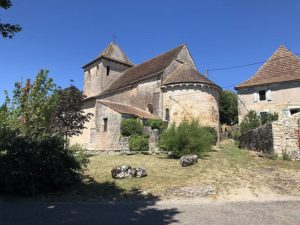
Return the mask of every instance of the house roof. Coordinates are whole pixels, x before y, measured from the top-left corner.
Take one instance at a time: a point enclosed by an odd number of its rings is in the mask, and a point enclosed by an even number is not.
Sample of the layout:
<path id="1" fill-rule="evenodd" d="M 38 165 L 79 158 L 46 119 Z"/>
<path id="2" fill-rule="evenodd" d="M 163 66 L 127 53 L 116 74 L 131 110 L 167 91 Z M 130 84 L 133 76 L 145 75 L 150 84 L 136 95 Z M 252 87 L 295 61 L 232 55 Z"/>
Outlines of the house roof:
<path id="1" fill-rule="evenodd" d="M 213 82 L 206 77 L 199 73 L 193 66 L 187 64 L 183 64 L 180 66 L 173 72 L 164 80 L 163 85 L 177 84 L 180 83 L 200 83 L 213 85 L 220 88 L 221 89 L 218 85 Z"/>
<path id="2" fill-rule="evenodd" d="M 84 68 L 90 65 L 98 60 L 102 58 L 106 58 L 129 66 L 133 66 L 134 65 L 129 59 L 124 52 L 116 43 L 112 42 L 107 46 L 107 48 L 102 51 L 98 56 L 98 57 L 82 67 Z"/>
<path id="3" fill-rule="evenodd" d="M 146 78 L 151 75 L 156 74 L 166 69 L 177 56 L 184 46 L 185 45 L 181 45 L 163 54 L 157 56 L 145 62 L 133 67 L 126 70 L 121 77 L 110 85 L 107 89 L 103 91 L 100 95 L 103 95 L 127 86 L 134 83 L 139 80 Z"/>
<path id="4" fill-rule="evenodd" d="M 154 119 L 157 117 L 153 115 L 136 107 L 119 103 L 103 100 L 99 100 L 96 102 L 98 102 L 122 114 L 124 114 L 133 115 L 139 117 L 139 118 Z"/>
<path id="5" fill-rule="evenodd" d="M 249 79 L 242 83 L 236 86 L 235 89 L 239 89 L 248 87 L 252 86 L 256 86 L 269 84 L 276 83 L 291 81 L 300 80 L 300 58 L 298 57 L 282 45 L 275 51 L 275 52 L 261 67 L 256 73 L 256 74 Z"/>

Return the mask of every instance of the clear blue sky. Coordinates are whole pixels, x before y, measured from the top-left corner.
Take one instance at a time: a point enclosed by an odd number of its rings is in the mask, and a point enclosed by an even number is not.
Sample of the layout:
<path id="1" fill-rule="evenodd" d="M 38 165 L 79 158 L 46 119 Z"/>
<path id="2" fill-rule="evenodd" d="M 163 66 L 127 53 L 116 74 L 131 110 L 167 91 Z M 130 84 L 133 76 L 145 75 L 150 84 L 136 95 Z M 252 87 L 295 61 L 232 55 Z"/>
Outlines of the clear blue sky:
<path id="1" fill-rule="evenodd" d="M 205 67 L 209 69 L 250 63 L 265 60 L 282 44 L 294 52 L 300 53 L 300 0 L 212 0 L 208 1 L 176 0 L 121 0 L 117 1 L 109 0 L 104 1 L 96 0 L 12 0 L 14 6 L 6 11 L 0 10 L 2 22 L 20 23 L 24 30 L 11 40 L 0 39 L 0 103 L 4 98 L 2 94 L 4 90 L 12 90 L 15 81 L 28 78 L 33 78 L 39 69 L 48 69 L 58 85 L 64 87 L 69 84 L 70 78 L 74 80 L 76 86 L 82 88 L 83 74 L 81 66 L 93 59 L 109 44 L 115 33 L 116 41 L 134 63 L 138 64 L 154 56 L 177 46 L 182 43 L 187 43 L 190 50 L 200 72 L 204 73 Z M 210 72 L 210 78 L 221 86 L 230 89 L 234 87 L 228 87 L 247 79 L 258 69 L 260 65 L 236 69 Z"/>

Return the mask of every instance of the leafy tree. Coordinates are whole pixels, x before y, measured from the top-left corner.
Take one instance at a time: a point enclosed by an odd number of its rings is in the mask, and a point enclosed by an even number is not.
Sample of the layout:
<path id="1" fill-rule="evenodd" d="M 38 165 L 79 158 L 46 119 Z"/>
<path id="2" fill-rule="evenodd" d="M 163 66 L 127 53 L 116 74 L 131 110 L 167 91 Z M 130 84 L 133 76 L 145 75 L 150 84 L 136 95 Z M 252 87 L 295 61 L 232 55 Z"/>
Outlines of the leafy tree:
<path id="1" fill-rule="evenodd" d="M 261 124 L 263 125 L 267 123 L 271 123 L 270 122 L 278 120 L 279 116 L 278 113 L 272 113 L 264 112 L 260 114 L 260 116 Z"/>
<path id="2" fill-rule="evenodd" d="M 20 82 L 15 83 L 15 88 L 13 92 L 13 96 L 11 100 L 7 94 L 6 98 L 6 102 L 8 109 L 8 122 L 11 128 L 20 130 L 22 134 L 26 134 L 27 136 L 31 136 L 40 137 L 46 134 L 51 133 L 51 122 L 52 114 L 57 104 L 57 94 L 56 96 L 57 89 L 53 79 L 48 77 L 48 70 L 41 70 L 37 75 L 35 80 L 32 85 L 29 80 L 24 84 Z"/>
<path id="3" fill-rule="evenodd" d="M 85 113 L 82 109 L 83 101 L 85 97 L 79 89 L 72 85 L 70 87 L 63 89 L 57 90 L 57 106 L 54 112 L 52 120 L 53 121 L 54 129 L 59 132 L 62 132 L 66 139 L 72 136 L 81 134 L 83 129 L 85 128 L 84 124 L 89 121 L 93 114 L 89 113 Z"/>
<path id="4" fill-rule="evenodd" d="M 222 124 L 226 124 L 230 125 L 237 124 L 238 120 L 238 111 L 237 100 L 237 96 L 235 93 L 226 90 L 221 93 L 219 103 L 220 117 L 220 121 Z"/>
<path id="5" fill-rule="evenodd" d="M 0 32 L 2 36 L 2 37 L 11 39 L 15 34 L 16 33 L 21 31 L 22 30 L 21 26 L 16 24 L 14 25 L 7 23 L 0 23 Z M 11 0 L 0 0 L 0 8 L 2 8 L 6 10 L 13 6 L 12 5 Z"/>
<path id="6" fill-rule="evenodd" d="M 278 113 L 272 113 L 264 112 L 259 115 L 254 111 L 252 110 L 248 112 L 248 113 L 243 120 L 240 125 L 240 130 L 242 135 L 243 134 L 252 130 L 260 126 L 270 122 L 278 120 Z"/>

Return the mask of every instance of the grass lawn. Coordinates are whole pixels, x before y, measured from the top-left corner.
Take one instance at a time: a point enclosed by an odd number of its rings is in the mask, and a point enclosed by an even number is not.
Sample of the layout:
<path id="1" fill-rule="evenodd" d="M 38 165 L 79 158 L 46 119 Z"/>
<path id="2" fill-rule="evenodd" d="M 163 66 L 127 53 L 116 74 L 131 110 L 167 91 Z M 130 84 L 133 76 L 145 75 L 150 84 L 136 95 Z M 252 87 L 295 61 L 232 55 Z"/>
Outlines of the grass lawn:
<path id="1" fill-rule="evenodd" d="M 104 155 L 92 157 L 90 164 L 86 173 L 86 177 L 84 184 L 75 188 L 74 193 L 79 196 L 95 198 L 104 198 L 108 196 L 117 197 L 131 193 L 135 191 L 142 195 L 149 194 L 163 198 L 173 197 L 168 195 L 170 189 L 185 187 L 213 187 L 215 191 L 215 196 L 222 194 L 228 194 L 233 190 L 246 188 L 250 190 L 254 193 L 258 193 L 262 190 L 270 190 L 276 193 L 283 194 L 296 195 L 300 196 L 300 162 L 284 161 L 258 157 L 254 157 L 249 151 L 239 149 L 232 143 L 225 141 L 217 151 L 213 151 L 206 157 L 193 166 L 182 168 L 177 159 L 170 159 L 163 155 Z M 142 167 L 146 168 L 148 172 L 148 176 L 144 178 L 137 178 L 116 180 L 111 177 L 111 169 L 119 165 L 130 165 L 134 167 Z"/>

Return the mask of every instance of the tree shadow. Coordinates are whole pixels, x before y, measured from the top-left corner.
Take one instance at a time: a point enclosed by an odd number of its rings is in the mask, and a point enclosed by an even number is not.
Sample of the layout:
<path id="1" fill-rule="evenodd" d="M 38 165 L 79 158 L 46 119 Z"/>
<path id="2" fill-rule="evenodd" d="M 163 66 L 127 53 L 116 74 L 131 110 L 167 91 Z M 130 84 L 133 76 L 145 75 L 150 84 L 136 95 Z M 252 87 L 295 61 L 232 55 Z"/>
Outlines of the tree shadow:
<path id="1" fill-rule="evenodd" d="M 155 204 L 161 199 L 157 196 L 143 193 L 140 189 L 125 190 L 120 188 L 113 182 L 97 183 L 92 178 L 88 177 L 86 181 L 76 188 L 74 188 L 72 200 L 65 200 L 57 202 L 51 202 L 45 203 L 45 201 L 17 202 L 10 201 L 1 203 L 0 208 L 1 224 L 40 224 L 44 225 L 61 224 L 70 224 L 74 225 L 91 224 L 115 225 L 120 224 L 124 225 L 131 224 L 138 224 L 149 225 L 147 224 L 164 225 L 171 224 L 177 222 L 175 215 L 181 212 L 175 208 L 167 208 L 161 204 Z"/>

